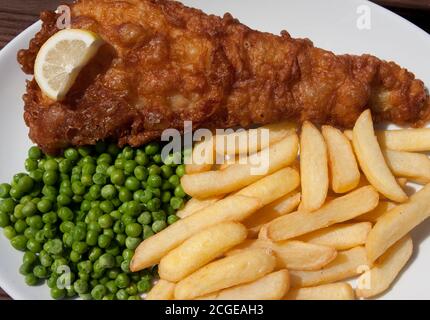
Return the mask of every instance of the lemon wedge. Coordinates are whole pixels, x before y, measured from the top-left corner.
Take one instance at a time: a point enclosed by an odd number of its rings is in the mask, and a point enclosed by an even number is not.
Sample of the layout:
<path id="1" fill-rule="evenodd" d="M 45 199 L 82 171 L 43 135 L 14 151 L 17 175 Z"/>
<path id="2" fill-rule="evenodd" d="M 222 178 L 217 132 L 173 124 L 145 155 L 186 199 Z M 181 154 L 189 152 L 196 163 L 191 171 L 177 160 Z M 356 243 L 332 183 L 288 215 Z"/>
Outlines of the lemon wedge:
<path id="1" fill-rule="evenodd" d="M 78 29 L 65 29 L 56 33 L 46 41 L 39 51 L 35 61 L 34 72 L 35 79 L 43 93 L 50 98 L 54 100 L 62 100 L 73 85 L 79 73 L 82 69 L 95 55 L 103 42 L 101 38 L 96 34 L 90 31 Z"/>

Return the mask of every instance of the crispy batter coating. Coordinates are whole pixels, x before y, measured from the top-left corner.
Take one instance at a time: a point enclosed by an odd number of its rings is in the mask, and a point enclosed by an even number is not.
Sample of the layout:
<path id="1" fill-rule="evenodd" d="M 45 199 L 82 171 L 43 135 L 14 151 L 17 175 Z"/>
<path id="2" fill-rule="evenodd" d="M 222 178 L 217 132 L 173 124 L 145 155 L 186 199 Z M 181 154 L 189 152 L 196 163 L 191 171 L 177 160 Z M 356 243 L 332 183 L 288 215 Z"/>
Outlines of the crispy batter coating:
<path id="1" fill-rule="evenodd" d="M 278 36 L 252 30 L 240 23 L 229 14 L 219 17 L 186 7 L 176 1 L 162 0 L 80 0 L 72 5 L 72 27 L 91 30 L 99 34 L 106 42 L 97 55 L 82 72 L 64 101 L 55 102 L 43 95 L 34 80 L 28 82 L 25 96 L 25 120 L 30 129 L 30 138 L 46 152 L 54 153 L 67 146 L 91 144 L 103 139 L 117 141 L 121 145 L 138 146 L 159 136 L 165 128 L 183 128 L 183 120 L 193 120 L 194 127 L 223 128 L 268 123 L 290 118 L 299 121 L 310 120 L 318 124 L 328 124 L 350 128 L 363 110 L 370 107 L 376 121 L 388 121 L 400 124 L 422 125 L 429 117 L 430 101 L 423 82 L 415 79 L 413 74 L 391 62 L 386 62 L 369 55 L 358 56 L 340 55 L 314 47 L 310 39 L 292 39 L 285 30 Z M 24 71 L 32 73 L 38 49 L 56 30 L 56 14 L 44 11 L 41 17 L 44 23 L 41 31 L 32 41 L 28 50 L 21 50 L 17 57 Z"/>

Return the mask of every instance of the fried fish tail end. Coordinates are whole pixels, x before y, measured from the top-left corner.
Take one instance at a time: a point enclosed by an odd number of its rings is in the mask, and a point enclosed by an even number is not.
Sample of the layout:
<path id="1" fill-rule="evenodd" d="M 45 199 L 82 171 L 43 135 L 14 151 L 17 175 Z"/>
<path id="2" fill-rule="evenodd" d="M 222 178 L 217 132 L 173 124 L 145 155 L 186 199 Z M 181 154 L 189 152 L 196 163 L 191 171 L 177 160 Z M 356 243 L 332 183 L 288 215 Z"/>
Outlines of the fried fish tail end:
<path id="1" fill-rule="evenodd" d="M 387 62 L 370 55 L 339 55 L 317 48 L 308 39 L 293 39 L 285 30 L 278 36 L 253 30 L 245 26 L 228 14 L 221 18 L 186 7 L 176 1 L 162 0 L 80 0 L 71 5 L 72 28 L 86 29 L 97 33 L 106 41 L 94 59 L 83 69 L 64 101 L 53 101 L 44 95 L 34 80 L 28 81 L 25 99 L 25 120 L 30 129 L 30 138 L 48 153 L 54 153 L 70 145 L 94 144 L 99 140 L 117 141 L 119 145 L 137 146 L 156 138 L 167 128 L 182 129 L 184 121 L 193 121 L 193 127 L 224 128 L 276 122 L 283 119 L 310 120 L 317 124 L 329 124 L 350 129 L 363 110 L 371 108 L 375 121 L 387 121 L 402 125 L 422 126 L 430 117 L 430 104 L 428 94 L 422 81 L 416 79 L 412 73 L 392 62 Z M 45 41 L 57 31 L 55 12 L 44 12 L 41 17 L 43 21 L 42 29 L 31 42 L 29 48 L 18 53 L 18 60 L 25 72 L 31 74 L 38 51 Z"/>

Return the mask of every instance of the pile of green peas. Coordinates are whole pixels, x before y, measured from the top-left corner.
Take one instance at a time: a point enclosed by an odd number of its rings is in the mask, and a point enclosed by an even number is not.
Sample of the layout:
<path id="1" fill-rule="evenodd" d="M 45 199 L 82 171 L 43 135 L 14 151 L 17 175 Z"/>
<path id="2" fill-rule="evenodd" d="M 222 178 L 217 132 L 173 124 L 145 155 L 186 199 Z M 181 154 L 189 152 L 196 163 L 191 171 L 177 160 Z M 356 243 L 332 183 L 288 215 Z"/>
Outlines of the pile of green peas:
<path id="1" fill-rule="evenodd" d="M 180 179 L 185 173 L 184 165 L 172 163 L 179 155 L 171 155 L 163 161 L 161 154 L 161 146 L 157 143 L 150 143 L 140 148 L 125 147 L 121 150 L 114 144 L 99 142 L 94 147 L 66 148 L 62 157 L 53 157 L 43 154 L 39 148 L 34 146 L 29 149 L 25 165 L 26 173 L 17 173 L 10 184 L 0 184 L 0 226 L 14 248 L 24 252 L 22 265 L 19 270 L 28 285 L 32 286 L 47 282 L 54 299 L 79 296 L 84 299 L 127 300 L 140 299 L 141 294 L 149 291 L 157 272 L 156 267 L 136 273 L 130 273 L 129 265 L 135 249 L 141 241 L 159 232 L 179 219 L 174 213 L 182 207 L 188 198 L 180 184 Z"/>

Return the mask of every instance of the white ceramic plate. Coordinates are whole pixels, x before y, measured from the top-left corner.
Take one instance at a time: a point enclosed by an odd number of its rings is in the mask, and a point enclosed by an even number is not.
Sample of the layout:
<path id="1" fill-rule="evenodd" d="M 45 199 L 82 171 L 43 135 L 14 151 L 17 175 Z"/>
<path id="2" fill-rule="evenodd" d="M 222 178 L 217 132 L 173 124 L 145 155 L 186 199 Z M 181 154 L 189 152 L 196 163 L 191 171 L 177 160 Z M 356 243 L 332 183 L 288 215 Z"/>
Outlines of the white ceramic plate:
<path id="1" fill-rule="evenodd" d="M 221 15 L 228 11 L 252 28 L 277 34 L 283 29 L 288 30 L 293 37 L 307 37 L 313 40 L 315 45 L 338 53 L 373 54 L 381 58 L 395 61 L 413 72 L 428 85 L 430 81 L 430 65 L 428 61 L 430 54 L 430 35 L 398 16 L 365 0 L 235 0 L 184 0 L 185 4 L 202 9 L 206 12 Z M 13 174 L 23 170 L 23 163 L 28 148 L 31 144 L 27 136 L 27 129 L 23 120 L 23 104 L 21 98 L 25 88 L 25 78 L 16 61 L 16 54 L 19 49 L 27 47 L 29 39 L 38 31 L 39 25 L 35 24 L 22 33 L 3 49 L 0 54 L 0 182 L 9 181 Z M 430 262 L 430 219 L 414 231 L 415 254 L 412 260 L 390 291 L 381 298 L 388 299 L 430 299 L 428 269 Z M 13 249 L 1 231 L 0 240 L 0 286 L 15 299 L 50 299 L 48 286 L 32 287 L 25 286 L 24 278 L 18 273 L 22 255 Z M 357 19 L 370 9 L 371 29 L 361 29 L 357 27 Z"/>

